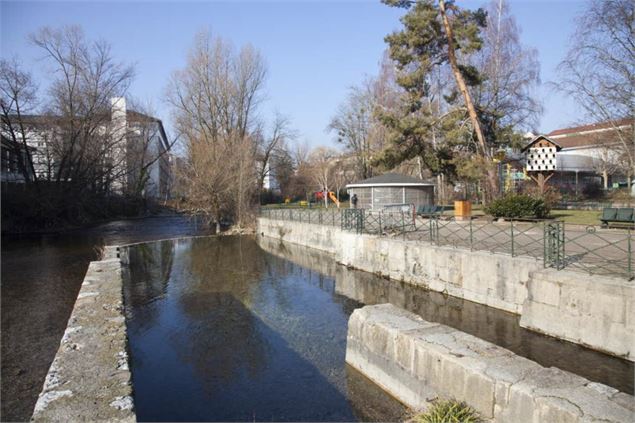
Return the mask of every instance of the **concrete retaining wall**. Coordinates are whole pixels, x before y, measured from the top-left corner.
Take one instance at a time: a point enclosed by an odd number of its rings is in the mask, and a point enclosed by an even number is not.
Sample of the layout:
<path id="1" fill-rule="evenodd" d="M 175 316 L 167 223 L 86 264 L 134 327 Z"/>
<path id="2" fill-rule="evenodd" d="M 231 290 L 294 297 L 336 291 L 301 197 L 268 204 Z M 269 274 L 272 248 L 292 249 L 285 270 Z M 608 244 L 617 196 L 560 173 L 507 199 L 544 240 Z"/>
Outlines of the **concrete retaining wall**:
<path id="1" fill-rule="evenodd" d="M 424 242 L 406 241 L 394 238 L 355 234 L 329 226 L 258 218 L 258 233 L 264 236 L 328 252 L 341 264 L 428 288 L 440 292 L 521 315 L 521 326 L 584 345 L 635 361 L 635 322 L 632 316 L 635 309 L 634 283 L 618 279 L 542 268 L 542 263 L 533 259 L 456 248 L 435 246 Z M 554 289 L 564 293 L 555 306 L 552 299 Z M 574 310 L 577 303 L 590 305 L 582 310 Z M 560 315 L 567 317 L 558 321 Z"/>
<path id="2" fill-rule="evenodd" d="M 116 248 L 107 246 L 103 260 L 90 263 L 75 305 L 57 353 L 46 377 L 44 385 L 35 407 L 32 421 L 92 421 L 135 422 L 136 418 L 133 409 L 131 374 L 129 370 L 126 337 L 125 318 L 123 312 L 121 267 Z"/>
<path id="3" fill-rule="evenodd" d="M 546 271 L 532 272 L 528 285 L 528 296 L 525 300 L 520 321 L 521 326 L 594 348 L 635 361 L 635 284 L 626 282 L 622 279 L 603 277 L 592 277 L 569 271 Z"/>
<path id="4" fill-rule="evenodd" d="M 590 382 L 583 378 L 555 368 L 545 368 L 534 362 L 518 356 L 505 349 L 444 325 L 425 321 L 416 315 L 388 304 L 364 307 L 354 311 L 350 318 L 347 342 L 346 361 L 413 409 L 424 409 L 430 401 L 438 397 L 464 401 L 476 409 L 484 418 L 500 422 L 566 422 L 595 421 L 618 422 L 635 421 L 635 398 L 604 385 Z"/>

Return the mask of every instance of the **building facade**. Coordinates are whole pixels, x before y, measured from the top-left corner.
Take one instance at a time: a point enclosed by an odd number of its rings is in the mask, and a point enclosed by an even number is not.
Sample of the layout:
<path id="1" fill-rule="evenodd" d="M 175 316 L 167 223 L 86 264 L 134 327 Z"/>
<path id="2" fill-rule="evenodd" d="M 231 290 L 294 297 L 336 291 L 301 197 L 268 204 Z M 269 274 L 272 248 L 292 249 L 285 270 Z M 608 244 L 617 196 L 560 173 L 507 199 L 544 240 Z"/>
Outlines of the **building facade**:
<path id="1" fill-rule="evenodd" d="M 624 170 L 624 144 L 619 137 L 633 135 L 633 119 L 625 119 L 617 122 L 610 122 L 559 129 L 552 131 L 547 134 L 534 137 L 523 149 L 525 168 L 526 174 L 551 172 L 553 174 L 549 181 L 549 185 L 557 188 L 564 193 L 579 195 L 590 188 L 598 188 L 609 189 L 625 186 L 627 182 L 627 176 Z"/>
<path id="2" fill-rule="evenodd" d="M 99 145 L 100 150 L 97 154 L 93 153 L 94 159 L 100 161 L 94 166 L 108 168 L 102 177 L 112 193 L 141 195 L 147 198 L 159 198 L 164 199 L 170 196 L 171 168 L 169 161 L 170 144 L 161 120 L 132 110 L 128 110 L 124 97 L 111 98 L 109 114 L 99 117 L 100 121 L 92 131 L 93 137 L 100 140 Z M 62 165 L 63 155 L 58 152 L 68 147 L 68 140 L 63 128 L 67 126 L 61 117 L 42 115 L 29 115 L 20 117 L 24 134 L 19 134 L 27 140 L 36 178 L 43 181 L 68 181 L 68 177 L 60 176 L 59 171 Z M 3 146 L 5 138 L 10 141 L 7 122 L 3 122 Z"/>

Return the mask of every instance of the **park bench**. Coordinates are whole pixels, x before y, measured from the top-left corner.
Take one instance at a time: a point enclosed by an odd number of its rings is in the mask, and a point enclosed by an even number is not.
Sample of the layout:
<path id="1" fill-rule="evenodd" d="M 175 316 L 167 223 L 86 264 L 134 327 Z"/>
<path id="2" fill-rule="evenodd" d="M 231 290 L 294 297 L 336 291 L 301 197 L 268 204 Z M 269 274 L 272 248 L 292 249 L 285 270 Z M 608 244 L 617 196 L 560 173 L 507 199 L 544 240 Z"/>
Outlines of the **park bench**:
<path id="1" fill-rule="evenodd" d="M 616 224 L 620 226 L 627 226 L 631 227 L 635 226 L 635 208 L 614 208 L 608 207 L 603 209 L 603 213 L 600 219 L 603 227 L 608 227 L 612 224 Z"/>
<path id="2" fill-rule="evenodd" d="M 442 213 L 444 209 L 442 206 L 432 205 L 420 205 L 417 209 L 417 215 L 423 217 L 431 217 L 438 216 Z"/>

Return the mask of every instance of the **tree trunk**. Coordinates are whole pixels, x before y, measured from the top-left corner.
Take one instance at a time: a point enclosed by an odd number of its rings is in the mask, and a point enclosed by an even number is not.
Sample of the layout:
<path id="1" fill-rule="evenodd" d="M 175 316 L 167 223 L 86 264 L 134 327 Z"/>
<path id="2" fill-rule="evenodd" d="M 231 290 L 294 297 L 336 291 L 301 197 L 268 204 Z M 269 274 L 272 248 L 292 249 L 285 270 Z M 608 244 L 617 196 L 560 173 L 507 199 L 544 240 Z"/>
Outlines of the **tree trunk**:
<path id="1" fill-rule="evenodd" d="M 488 165 L 490 164 L 492 158 L 487 148 L 485 139 L 482 130 L 478 116 L 464 79 L 458 66 L 455 51 L 453 31 L 447 15 L 444 0 L 439 0 L 439 7 L 448 42 L 448 59 L 455 79 L 458 87 L 464 99 L 470 120 L 473 126 L 481 152 L 482 157 L 486 159 Z M 488 201 L 494 198 L 498 192 L 498 176 L 495 168 L 487 166 L 487 174 L 488 190 L 486 190 L 486 198 Z"/>

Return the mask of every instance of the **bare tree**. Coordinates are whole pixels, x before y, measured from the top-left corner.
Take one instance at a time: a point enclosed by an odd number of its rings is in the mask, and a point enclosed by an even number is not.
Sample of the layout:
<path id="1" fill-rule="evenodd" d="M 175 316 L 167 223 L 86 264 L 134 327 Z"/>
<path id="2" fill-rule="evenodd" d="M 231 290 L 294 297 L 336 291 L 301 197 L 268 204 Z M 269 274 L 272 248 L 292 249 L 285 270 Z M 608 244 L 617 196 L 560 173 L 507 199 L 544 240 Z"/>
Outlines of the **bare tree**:
<path id="1" fill-rule="evenodd" d="M 332 172 L 335 160 L 338 155 L 337 151 L 331 148 L 325 147 L 317 147 L 309 154 L 309 160 L 313 181 L 324 194 L 324 203 L 326 208 L 328 208 L 328 196 L 329 188 L 333 180 L 333 174 Z"/>
<path id="2" fill-rule="evenodd" d="M 624 170 L 628 178 L 629 191 L 632 178 L 635 173 L 635 41 L 634 33 L 635 23 L 635 3 L 631 0 L 590 0 L 587 7 L 577 20 L 576 30 L 571 39 L 571 46 L 565 58 L 559 65 L 559 78 L 555 85 L 558 90 L 570 96 L 582 110 L 588 119 L 594 122 L 610 122 L 619 143 L 619 147 L 625 162 Z"/>
<path id="3" fill-rule="evenodd" d="M 256 133 L 257 145 L 257 159 L 259 163 L 258 167 L 258 185 L 259 189 L 263 188 L 265 178 L 271 174 L 274 167 L 274 157 L 278 152 L 285 147 L 285 143 L 296 138 L 296 133 L 290 127 L 290 123 L 288 118 L 276 112 L 276 114 L 269 134 Z"/>
<path id="4" fill-rule="evenodd" d="M 614 149 L 615 145 L 602 144 L 596 151 L 598 151 L 593 159 L 593 169 L 602 176 L 604 190 L 608 189 L 608 181 L 609 175 L 611 175 L 620 169 L 620 153 Z"/>
<path id="5" fill-rule="evenodd" d="M 328 127 L 329 131 L 334 131 L 337 135 L 337 141 L 344 144 L 347 149 L 353 154 L 356 160 L 358 174 L 363 180 L 371 176 L 371 134 L 373 123 L 373 114 L 375 106 L 375 102 L 371 90 L 371 84 L 366 83 L 361 86 L 355 86 L 351 88 L 346 100 L 339 106 L 335 116 L 332 119 Z"/>
<path id="6" fill-rule="evenodd" d="M 198 34 L 184 69 L 174 73 L 168 88 L 168 99 L 172 107 L 177 129 L 184 140 L 188 153 L 186 176 L 189 186 L 188 200 L 193 210 L 211 216 L 218 228 L 222 219 L 227 218 L 241 226 L 253 202 L 253 194 L 257 187 L 255 165 L 255 156 L 257 144 L 254 133 L 260 125 L 257 115 L 257 108 L 262 98 L 266 72 L 266 66 L 260 54 L 252 46 L 244 46 L 237 54 L 229 43 L 206 32 Z"/>
<path id="7" fill-rule="evenodd" d="M 29 143 L 31 134 L 24 117 L 36 108 L 36 99 L 37 87 L 30 73 L 23 70 L 18 60 L 10 60 L 1 59 L 0 64 L 0 108 L 2 113 L 0 130 L 3 136 L 7 136 L 11 140 L 15 149 L 14 154 L 18 157 L 23 157 L 23 160 L 18 160 L 18 169 L 26 183 L 37 182 L 35 169 Z"/>
<path id="8" fill-rule="evenodd" d="M 540 83 L 540 67 L 537 50 L 523 46 L 520 42 L 520 31 L 513 16 L 510 12 L 508 2 L 504 0 L 492 0 L 487 7 L 487 26 L 482 30 L 483 46 L 471 59 L 482 75 L 482 82 L 472 87 L 473 96 L 482 116 L 485 116 L 484 129 L 491 145 L 509 145 L 517 142 L 523 132 L 534 129 L 542 112 L 542 106 L 535 96 L 535 91 Z"/>
<path id="9" fill-rule="evenodd" d="M 103 41 L 89 42 L 80 27 L 69 26 L 61 29 L 43 28 L 30 36 L 31 42 L 42 50 L 54 76 L 49 92 L 50 97 L 49 110 L 50 120 L 47 125 L 56 129 L 48 147 L 52 152 L 51 156 L 54 161 L 54 181 L 70 183 L 79 190 L 90 189 L 94 191 L 106 192 L 125 175 L 125 143 L 126 129 L 119 126 L 124 120 L 111 119 L 111 99 L 123 96 L 131 83 L 134 73 L 133 67 L 113 61 L 110 44 Z"/>

